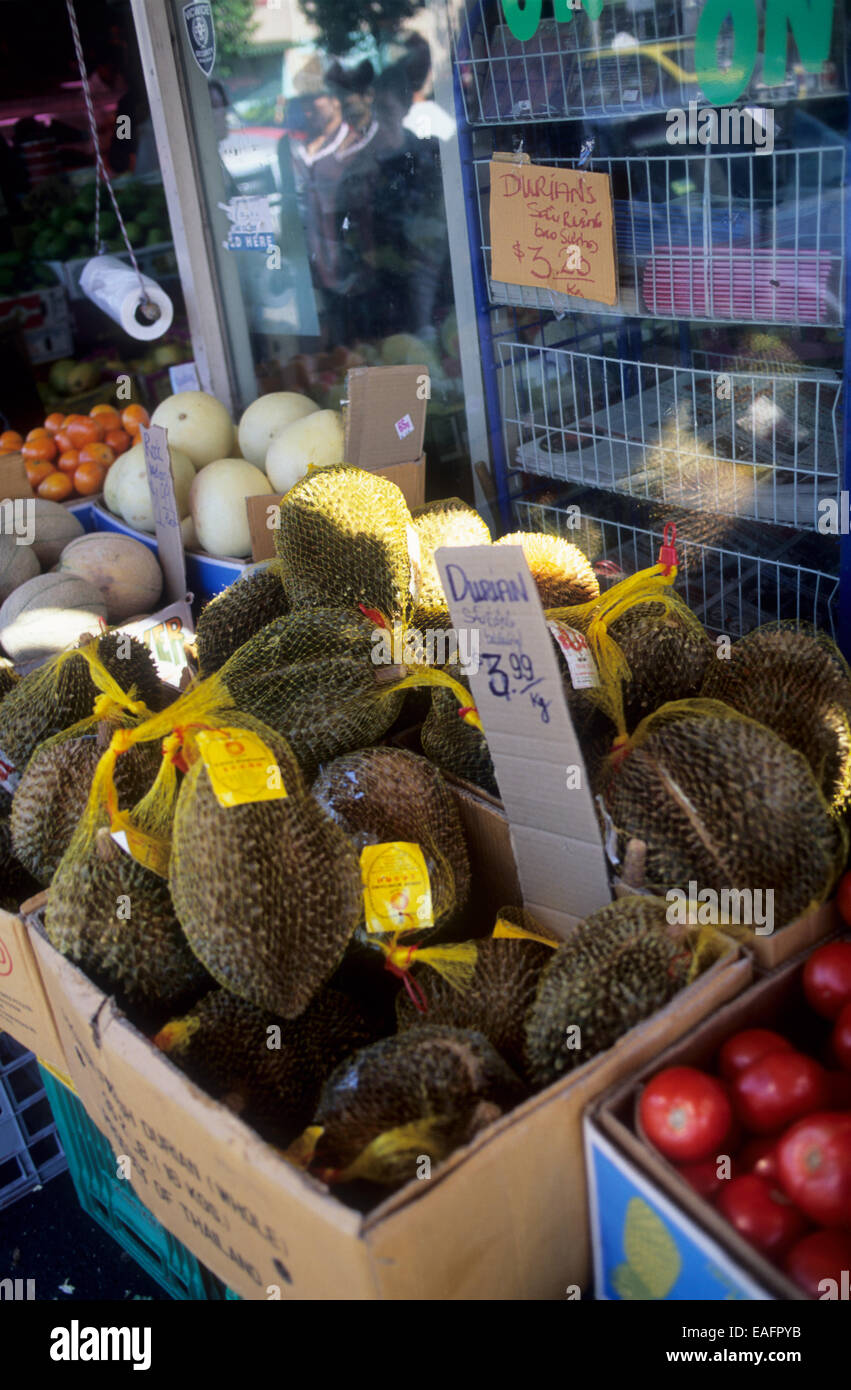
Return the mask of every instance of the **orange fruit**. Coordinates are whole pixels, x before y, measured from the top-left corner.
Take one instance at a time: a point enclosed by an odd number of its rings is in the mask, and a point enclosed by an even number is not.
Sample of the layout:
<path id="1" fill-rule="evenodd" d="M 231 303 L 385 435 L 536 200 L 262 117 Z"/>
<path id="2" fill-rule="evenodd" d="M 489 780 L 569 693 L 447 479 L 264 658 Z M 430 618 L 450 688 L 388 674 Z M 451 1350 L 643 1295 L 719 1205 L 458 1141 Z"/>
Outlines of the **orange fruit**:
<path id="1" fill-rule="evenodd" d="M 45 428 L 50 435 L 55 436 L 59 430 L 61 430 L 66 416 L 61 412 L 53 412 L 46 417 L 45 422 Z"/>
<path id="2" fill-rule="evenodd" d="M 114 462 L 115 454 L 109 446 L 103 443 L 95 443 L 84 446 L 79 452 L 79 464 L 96 464 L 106 469 Z"/>
<path id="3" fill-rule="evenodd" d="M 133 436 L 138 436 L 141 425 L 148 427 L 150 423 L 150 417 L 145 408 L 138 404 L 131 404 L 124 409 L 121 415 L 121 422 L 124 429 Z"/>
<path id="4" fill-rule="evenodd" d="M 57 462 L 57 466 L 59 470 L 72 476 L 80 462 L 80 456 L 78 451 L 74 450 L 63 451 Z"/>
<path id="5" fill-rule="evenodd" d="M 58 455 L 59 451 L 54 440 L 45 432 L 45 437 L 25 442 L 21 451 L 25 459 L 35 462 L 44 461 L 52 462 Z"/>
<path id="6" fill-rule="evenodd" d="M 57 470 L 53 470 L 38 484 L 37 491 L 39 497 L 52 501 L 61 502 L 72 495 L 74 488 L 74 484 L 70 476 Z"/>
<path id="7" fill-rule="evenodd" d="M 115 455 L 117 456 L 128 450 L 133 442 L 131 435 L 121 427 L 107 432 L 104 439 L 104 443 L 110 447 Z"/>
<path id="8" fill-rule="evenodd" d="M 12 451 L 19 451 L 24 442 L 23 438 L 19 432 L 12 430 L 6 430 L 0 434 L 0 447 Z"/>
<path id="9" fill-rule="evenodd" d="M 45 478 L 55 471 L 52 463 L 48 461 L 34 462 L 28 460 L 25 465 L 28 479 L 31 487 L 36 489 Z"/>
<path id="10" fill-rule="evenodd" d="M 50 437 L 48 430 L 44 427 L 39 427 L 31 430 L 27 434 L 25 442 L 29 443 L 42 438 L 46 438 Z"/>
<path id="11" fill-rule="evenodd" d="M 91 418 L 96 419 L 101 426 L 104 433 L 121 427 L 121 420 L 120 413 L 112 407 L 104 404 L 95 406 L 89 413 Z"/>
<path id="12" fill-rule="evenodd" d="M 106 469 L 95 462 L 85 462 L 80 464 L 73 476 L 73 484 L 80 495 L 91 495 L 102 490 L 106 474 Z"/>
<path id="13" fill-rule="evenodd" d="M 104 432 L 98 420 L 83 416 L 73 418 L 65 427 L 62 432 L 68 436 L 72 448 L 81 449 L 87 445 L 97 443 L 102 440 Z"/>

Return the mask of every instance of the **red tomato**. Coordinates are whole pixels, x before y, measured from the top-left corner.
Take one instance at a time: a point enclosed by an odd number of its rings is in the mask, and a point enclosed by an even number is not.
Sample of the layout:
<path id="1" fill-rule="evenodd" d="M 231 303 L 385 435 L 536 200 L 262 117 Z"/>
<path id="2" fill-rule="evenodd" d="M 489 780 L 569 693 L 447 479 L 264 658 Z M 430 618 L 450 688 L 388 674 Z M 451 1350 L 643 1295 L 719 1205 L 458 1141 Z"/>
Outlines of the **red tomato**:
<path id="1" fill-rule="evenodd" d="M 778 1146 L 778 1173 L 783 1190 L 815 1223 L 831 1227 L 851 1227 L 851 1112 L 820 1112 L 809 1115 L 794 1125 L 782 1138 Z"/>
<path id="2" fill-rule="evenodd" d="M 837 1019 L 834 1028 L 831 1041 L 834 1054 L 841 1067 L 847 1072 L 851 1072 L 851 1001 L 844 1006 Z"/>
<path id="3" fill-rule="evenodd" d="M 831 1279 L 841 1288 L 843 1271 L 851 1271 L 851 1238 L 838 1230 L 819 1230 L 804 1237 L 787 1254 L 784 1263 L 784 1269 L 791 1279 L 813 1299 L 820 1299 L 827 1291 L 819 1287 L 824 1280 Z"/>
<path id="4" fill-rule="evenodd" d="M 747 1131 L 758 1134 L 771 1134 L 780 1131 L 804 1116 L 825 1107 L 829 1100 L 829 1089 L 824 1068 L 812 1058 L 791 1050 L 768 1054 L 752 1064 L 739 1074 L 732 1086 L 735 1109 Z"/>
<path id="5" fill-rule="evenodd" d="M 705 1073 L 690 1067 L 671 1067 L 661 1072 L 647 1084 L 641 1096 L 639 1112 L 641 1124 L 647 1137 L 663 1154 L 674 1162 L 691 1163 L 714 1157 L 723 1151 L 730 1134 L 733 1118 L 730 1102 L 721 1083 Z"/>
<path id="6" fill-rule="evenodd" d="M 827 944 L 814 951 L 805 964 L 803 974 L 803 985 L 806 998 L 813 1009 L 825 1018 L 834 1020 L 851 997 L 851 941 L 839 941 Z"/>
<path id="7" fill-rule="evenodd" d="M 726 1040 L 719 1053 L 719 1071 L 726 1080 L 732 1080 L 743 1070 L 753 1062 L 773 1052 L 792 1050 L 792 1046 L 787 1040 L 777 1033 L 767 1029 L 754 1028 L 745 1030 L 735 1034 Z"/>
<path id="8" fill-rule="evenodd" d="M 729 1179 L 719 1178 L 717 1159 L 713 1158 L 690 1164 L 678 1165 L 678 1170 L 680 1174 L 698 1193 L 702 1197 L 709 1201 L 713 1201 L 721 1189 Z"/>
<path id="9" fill-rule="evenodd" d="M 753 1139 L 748 1142 L 737 1157 L 737 1166 L 742 1173 L 752 1173 L 776 1183 L 778 1177 L 777 1162 L 777 1141 L 774 1137 Z"/>
<path id="10" fill-rule="evenodd" d="M 805 1218 L 788 1199 L 785 1194 L 766 1179 L 752 1173 L 733 1179 L 723 1186 L 716 1203 L 718 1210 L 726 1217 L 741 1236 L 772 1259 L 780 1256 L 804 1235 L 808 1224 Z"/>
<path id="11" fill-rule="evenodd" d="M 845 923 L 851 926 L 851 871 L 845 873 L 839 881 L 836 898 L 838 910 Z"/>

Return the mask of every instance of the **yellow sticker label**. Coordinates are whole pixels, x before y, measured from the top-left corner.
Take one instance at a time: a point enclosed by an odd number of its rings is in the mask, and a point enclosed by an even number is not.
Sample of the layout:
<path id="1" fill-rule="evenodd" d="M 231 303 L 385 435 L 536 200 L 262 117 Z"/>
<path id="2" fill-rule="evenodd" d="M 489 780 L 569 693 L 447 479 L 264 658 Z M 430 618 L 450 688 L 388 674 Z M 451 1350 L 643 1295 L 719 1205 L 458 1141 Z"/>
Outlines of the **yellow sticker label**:
<path id="1" fill-rule="evenodd" d="M 253 732 L 236 728 L 221 728 L 211 731 L 200 731 L 196 736 L 198 751 L 208 773 L 213 790 L 220 805 L 224 807 L 285 798 L 287 794 L 277 762 L 271 749 Z"/>
<path id="2" fill-rule="evenodd" d="M 429 875 L 422 850 L 418 844 L 406 842 L 389 842 L 365 847 L 360 856 L 367 930 L 371 932 L 407 932 L 432 926 L 434 921 Z"/>
<path id="3" fill-rule="evenodd" d="M 519 939 L 533 941 L 547 946 L 553 949 L 557 949 L 560 943 L 535 933 L 530 932 L 505 920 L 500 918 L 496 923 L 492 934 L 494 939 Z"/>
<path id="4" fill-rule="evenodd" d="M 112 838 L 123 850 L 149 870 L 163 878 L 168 878 L 171 846 L 169 841 L 165 841 L 149 836 L 131 825 L 125 820 L 118 818 L 113 823 L 111 834 Z"/>

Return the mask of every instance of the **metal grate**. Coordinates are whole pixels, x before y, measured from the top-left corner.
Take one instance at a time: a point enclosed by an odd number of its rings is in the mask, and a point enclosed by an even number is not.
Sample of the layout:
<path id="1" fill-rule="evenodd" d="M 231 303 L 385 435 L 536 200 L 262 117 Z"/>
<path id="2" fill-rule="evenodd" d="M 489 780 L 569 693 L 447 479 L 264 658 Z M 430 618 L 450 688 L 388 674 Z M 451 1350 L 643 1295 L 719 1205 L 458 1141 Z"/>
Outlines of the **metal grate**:
<path id="1" fill-rule="evenodd" d="M 720 544 L 701 544 L 678 533 L 677 546 L 680 560 L 677 591 L 713 635 L 723 633 L 735 639 L 762 623 L 780 619 L 811 623 L 836 639 L 836 609 L 839 587 L 839 577 L 811 568 Z M 613 580 L 656 563 L 662 539 L 663 520 L 647 528 L 582 511 L 578 523 L 574 510 L 538 502 L 517 501 L 512 505 L 517 528 L 560 533 L 580 546 L 602 571 L 601 584 L 607 570 Z M 720 536 L 725 534 L 723 519 L 718 519 Z"/>
<path id="2" fill-rule="evenodd" d="M 569 4 L 565 20 L 543 19 L 532 38 L 522 43 L 511 34 L 498 4 L 474 4 L 461 19 L 454 38 L 454 55 L 468 123 L 475 126 L 587 116 L 618 117 L 707 102 L 695 76 L 694 37 L 700 10 L 693 0 L 607 0 L 597 21 Z M 829 57 L 818 72 L 806 73 L 799 63 L 788 62 L 783 82 L 769 86 L 764 82 L 762 54 L 758 56 L 750 82 L 738 102 L 780 102 L 846 93 L 844 5 L 836 4 Z M 719 68 L 730 64 L 734 48 L 732 24 L 725 20 L 717 46 Z M 764 2 L 759 0 L 760 28 L 764 25 Z"/>
<path id="3" fill-rule="evenodd" d="M 715 370 L 682 367 L 498 340 L 495 345 L 500 371 L 503 429 L 508 465 L 530 473 L 588 485 L 692 509 L 818 530 L 821 501 L 839 495 L 842 428 L 841 381 L 832 373 L 807 374 L 790 369 L 789 362 L 777 363 L 777 375 L 768 375 L 764 364 L 734 358 L 735 368 L 727 369 L 723 357 Z"/>
<path id="4" fill-rule="evenodd" d="M 612 307 L 550 290 L 508 284 L 490 279 L 489 158 L 475 158 L 481 253 L 491 303 L 549 310 L 558 314 L 582 308 L 603 315 L 685 319 L 692 321 L 840 326 L 844 317 L 845 148 L 830 145 L 764 155 L 737 153 L 590 159 L 587 169 L 608 174 L 612 183 L 618 275 L 618 300 Z M 576 167 L 576 159 L 554 157 L 545 161 L 553 166 Z"/>

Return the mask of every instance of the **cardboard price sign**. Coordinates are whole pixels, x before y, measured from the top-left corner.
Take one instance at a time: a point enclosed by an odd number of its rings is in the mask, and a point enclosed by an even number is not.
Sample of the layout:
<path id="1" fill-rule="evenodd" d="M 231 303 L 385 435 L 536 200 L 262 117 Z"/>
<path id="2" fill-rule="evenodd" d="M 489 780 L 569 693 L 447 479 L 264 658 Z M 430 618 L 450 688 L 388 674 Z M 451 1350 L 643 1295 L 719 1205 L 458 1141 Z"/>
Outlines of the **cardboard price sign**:
<path id="1" fill-rule="evenodd" d="M 470 632 L 469 650 L 478 653 L 478 671 L 468 670 L 473 696 L 484 727 L 510 829 L 525 906 L 545 925 L 562 937 L 583 917 L 612 901 L 607 866 L 588 776 L 565 698 L 553 641 L 521 546 L 443 547 L 434 554 L 455 630 Z"/>
<path id="2" fill-rule="evenodd" d="M 491 273 L 493 280 L 516 285 L 542 288 L 611 306 L 617 300 L 613 213 L 609 175 L 581 170 L 534 165 L 509 158 L 490 162 L 490 205 Z"/>

